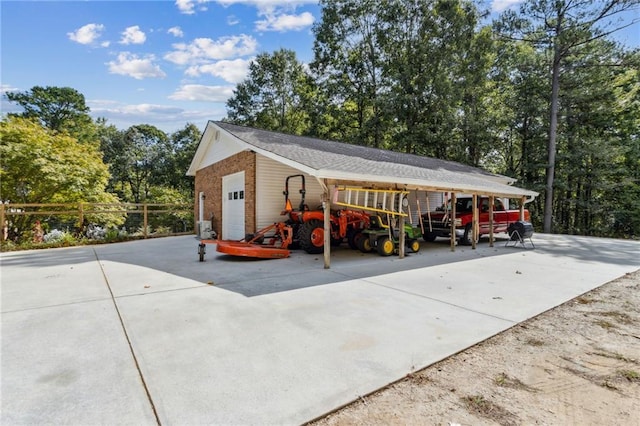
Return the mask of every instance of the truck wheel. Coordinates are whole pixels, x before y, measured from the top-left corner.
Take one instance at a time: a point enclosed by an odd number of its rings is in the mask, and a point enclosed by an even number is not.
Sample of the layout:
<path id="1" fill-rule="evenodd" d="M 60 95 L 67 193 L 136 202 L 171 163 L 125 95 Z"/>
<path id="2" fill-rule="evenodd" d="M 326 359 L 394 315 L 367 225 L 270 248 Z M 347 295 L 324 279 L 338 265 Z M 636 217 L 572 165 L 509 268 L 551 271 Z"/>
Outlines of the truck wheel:
<path id="1" fill-rule="evenodd" d="M 365 234 L 360 234 L 360 237 L 356 239 L 358 247 L 359 250 L 364 253 L 369 253 L 373 251 L 373 248 L 371 244 L 369 235 Z"/>
<path id="2" fill-rule="evenodd" d="M 410 240 L 409 239 L 407 246 L 411 251 L 411 252 L 415 253 L 419 252 L 420 248 L 420 244 L 418 240 L 414 239 Z"/>
<path id="3" fill-rule="evenodd" d="M 324 228 L 321 222 L 317 220 L 311 220 L 302 224 L 298 233 L 300 247 L 310 254 L 318 254 L 324 252 Z"/>
<path id="4" fill-rule="evenodd" d="M 378 253 L 382 256 L 391 256 L 394 252 L 395 246 L 394 242 L 390 240 L 388 236 L 383 236 L 378 238 L 377 243 L 377 249 Z"/>
<path id="5" fill-rule="evenodd" d="M 470 246 L 471 244 L 471 237 L 473 233 L 472 230 L 472 224 L 470 223 L 466 225 L 463 236 L 459 239 L 459 244 L 461 245 Z"/>
<path id="6" fill-rule="evenodd" d="M 424 241 L 428 242 L 432 242 L 435 241 L 437 236 L 436 235 L 434 232 L 427 232 L 423 237 Z"/>

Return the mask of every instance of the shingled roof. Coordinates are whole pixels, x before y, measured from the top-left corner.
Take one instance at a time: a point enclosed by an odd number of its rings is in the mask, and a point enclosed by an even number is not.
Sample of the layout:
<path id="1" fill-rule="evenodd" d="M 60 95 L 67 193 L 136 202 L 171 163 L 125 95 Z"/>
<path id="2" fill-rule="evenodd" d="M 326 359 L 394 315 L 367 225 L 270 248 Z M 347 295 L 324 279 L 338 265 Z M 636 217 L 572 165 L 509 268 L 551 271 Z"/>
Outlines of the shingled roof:
<path id="1" fill-rule="evenodd" d="M 513 197 L 519 196 L 535 197 L 538 193 L 506 184 L 514 180 L 503 176 L 493 174 L 481 169 L 454 162 L 427 157 L 344 143 L 263 130 L 216 121 L 208 123 L 231 135 L 251 149 L 263 155 L 292 166 L 320 179 L 326 179 L 330 184 L 345 182 L 361 182 L 365 184 L 392 185 L 398 187 L 439 191 L 451 191 Z"/>

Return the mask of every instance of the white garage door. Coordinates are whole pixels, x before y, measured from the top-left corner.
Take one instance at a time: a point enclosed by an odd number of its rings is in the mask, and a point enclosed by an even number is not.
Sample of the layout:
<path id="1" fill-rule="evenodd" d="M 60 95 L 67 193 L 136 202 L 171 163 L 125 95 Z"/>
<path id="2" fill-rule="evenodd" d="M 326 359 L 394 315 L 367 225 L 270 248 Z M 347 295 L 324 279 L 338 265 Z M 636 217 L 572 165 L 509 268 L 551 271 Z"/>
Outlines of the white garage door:
<path id="1" fill-rule="evenodd" d="M 245 234 L 245 177 L 244 171 L 223 177 L 222 182 L 222 239 L 231 240 L 239 240 L 244 238 Z"/>

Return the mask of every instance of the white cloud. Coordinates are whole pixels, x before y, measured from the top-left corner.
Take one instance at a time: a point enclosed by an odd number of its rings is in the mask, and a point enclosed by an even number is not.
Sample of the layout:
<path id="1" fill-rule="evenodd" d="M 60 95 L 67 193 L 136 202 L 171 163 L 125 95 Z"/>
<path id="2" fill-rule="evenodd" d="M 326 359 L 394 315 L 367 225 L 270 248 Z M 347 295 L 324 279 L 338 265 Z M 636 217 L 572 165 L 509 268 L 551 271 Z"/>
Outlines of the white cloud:
<path id="1" fill-rule="evenodd" d="M 188 110 L 170 105 L 148 104 L 124 104 L 120 102 L 108 100 L 87 100 L 87 105 L 91 110 L 90 114 L 95 118 L 101 117 L 107 119 L 109 123 L 122 130 L 134 125 L 145 123 L 155 126 L 161 130 L 170 133 L 183 128 L 188 123 L 194 123 L 199 129 L 204 129 L 208 120 L 218 120 L 225 116 L 226 111 L 223 105 L 217 104 L 209 104 L 207 110 Z"/>
<path id="2" fill-rule="evenodd" d="M 199 101 L 219 103 L 225 103 L 233 94 L 234 86 L 211 86 L 190 84 L 186 84 L 177 89 L 169 98 L 173 100 L 188 101 Z"/>
<path id="3" fill-rule="evenodd" d="M 192 77 L 197 77 L 203 74 L 209 74 L 216 77 L 219 77 L 230 83 L 240 83 L 245 79 L 249 71 L 249 66 L 252 60 L 253 59 L 236 59 L 234 60 L 223 60 L 208 64 L 191 66 L 186 70 L 185 74 Z"/>
<path id="4" fill-rule="evenodd" d="M 21 89 L 5 84 L 0 84 L 0 117 L 4 117 L 7 113 L 20 113 L 25 110 L 19 105 L 13 102 L 10 102 L 6 96 L 6 93 L 11 92 L 17 92 Z"/>
<path id="5" fill-rule="evenodd" d="M 262 11 L 268 10 L 272 10 L 276 8 L 286 8 L 290 10 L 294 10 L 299 6 L 306 4 L 317 4 L 319 0 L 217 0 L 218 3 L 224 6 L 230 6 L 235 4 L 239 4 L 253 6 Z"/>
<path id="6" fill-rule="evenodd" d="M 199 11 L 206 11 L 207 9 L 205 5 L 210 0 L 176 0 L 175 3 L 181 13 L 186 14 L 194 14 L 196 6 L 198 6 Z"/>
<path id="7" fill-rule="evenodd" d="M 229 15 L 226 20 L 228 25 L 231 26 L 237 25 L 241 21 L 234 15 Z"/>
<path id="8" fill-rule="evenodd" d="M 161 70 L 159 66 L 154 64 L 155 57 L 152 55 L 148 55 L 144 57 L 139 57 L 129 52 L 123 52 L 118 55 L 117 60 L 108 62 L 110 73 L 124 75 L 132 77 L 136 79 L 151 78 L 163 78 L 167 75 Z"/>
<path id="9" fill-rule="evenodd" d="M 499 13 L 516 5 L 520 3 L 525 0 L 493 0 L 491 4 L 492 12 L 494 12 Z"/>
<path id="10" fill-rule="evenodd" d="M 76 30 L 77 31 L 67 33 L 69 39 L 83 45 L 90 45 L 97 41 L 97 40 L 102 34 L 105 29 L 104 25 L 100 24 L 91 23 L 83 26 Z"/>
<path id="11" fill-rule="evenodd" d="M 119 43 L 127 45 L 130 44 L 143 44 L 146 40 L 146 36 L 144 32 L 140 30 L 140 27 L 136 25 L 137 26 L 132 26 L 125 29 L 122 33 L 122 37 Z"/>
<path id="12" fill-rule="evenodd" d="M 9 85 L 7 84 L 0 84 L 0 94 L 4 94 L 8 92 L 13 92 L 21 90 L 17 88 Z"/>
<path id="13" fill-rule="evenodd" d="M 172 46 L 175 50 L 165 55 L 164 59 L 179 65 L 203 63 L 213 60 L 225 59 L 254 54 L 257 48 L 257 42 L 253 37 L 243 34 L 238 36 L 222 37 L 214 41 L 208 38 L 198 38 L 193 40 L 190 44 L 182 43 L 177 43 Z"/>
<path id="14" fill-rule="evenodd" d="M 180 38 L 184 36 L 184 34 L 182 30 L 179 26 L 174 26 L 176 27 L 169 28 L 167 32 L 167 33 L 171 34 L 176 37 L 180 37 Z"/>
<path id="15" fill-rule="evenodd" d="M 261 31 L 276 31 L 280 32 L 293 31 L 298 31 L 310 26 L 314 23 L 314 18 L 312 14 L 308 12 L 304 12 L 298 15 L 282 14 L 279 15 L 275 14 L 265 14 L 266 19 L 262 20 L 256 21 L 256 30 Z"/>

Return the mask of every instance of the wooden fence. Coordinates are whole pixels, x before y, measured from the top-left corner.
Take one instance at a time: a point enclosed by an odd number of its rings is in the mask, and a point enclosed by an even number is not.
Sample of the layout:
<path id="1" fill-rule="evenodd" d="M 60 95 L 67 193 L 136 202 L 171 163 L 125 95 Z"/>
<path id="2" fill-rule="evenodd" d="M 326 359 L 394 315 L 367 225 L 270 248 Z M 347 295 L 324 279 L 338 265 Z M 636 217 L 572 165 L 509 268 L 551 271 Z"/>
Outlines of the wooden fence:
<path id="1" fill-rule="evenodd" d="M 125 219 L 131 215 L 142 215 L 142 233 L 146 239 L 149 235 L 149 219 L 155 215 L 175 215 L 176 219 L 181 216 L 190 218 L 181 220 L 186 224 L 183 232 L 170 232 L 174 235 L 194 233 L 193 210 L 193 204 L 145 203 L 15 203 L 0 203 L 0 222 L 3 230 L 0 234 L 0 240 L 4 240 L 7 236 L 7 228 L 12 226 L 12 218 L 31 218 L 31 220 L 22 220 L 21 222 L 31 223 L 33 217 L 46 218 L 57 217 L 59 222 L 76 218 L 76 228 L 82 230 L 87 223 L 87 219 L 101 215 L 122 215 Z"/>

